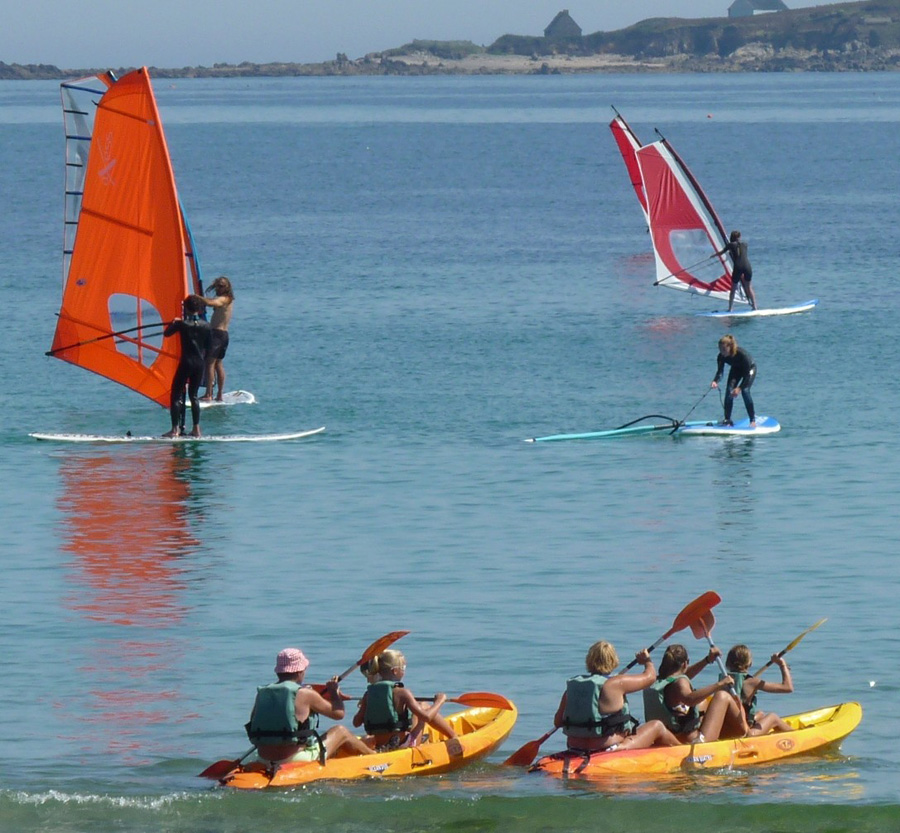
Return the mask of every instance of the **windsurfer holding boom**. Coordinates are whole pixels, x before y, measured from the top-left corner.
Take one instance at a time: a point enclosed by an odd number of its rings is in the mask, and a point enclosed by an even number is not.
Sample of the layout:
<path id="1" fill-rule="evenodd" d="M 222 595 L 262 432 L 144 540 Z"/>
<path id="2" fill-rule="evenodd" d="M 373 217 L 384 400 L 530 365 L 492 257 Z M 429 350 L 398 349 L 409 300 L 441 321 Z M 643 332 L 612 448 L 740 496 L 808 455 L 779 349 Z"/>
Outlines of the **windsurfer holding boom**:
<path id="1" fill-rule="evenodd" d="M 200 417 L 199 390 L 202 380 L 207 352 L 210 346 L 210 324 L 201 317 L 205 307 L 204 299 L 197 295 L 189 295 L 183 303 L 184 319 L 175 318 L 165 329 L 164 334 L 167 338 L 178 332 L 181 343 L 181 355 L 171 387 L 170 411 L 172 428 L 163 437 L 176 437 L 180 435 L 185 416 L 185 386 L 191 403 L 192 427 L 191 436 L 200 438 Z"/>
<path id="2" fill-rule="evenodd" d="M 751 286 L 752 276 L 752 268 L 749 260 L 747 244 L 741 240 L 741 233 L 737 230 L 733 230 L 730 235 L 730 239 L 725 248 L 715 254 L 720 255 L 727 253 L 732 257 L 732 283 L 729 298 L 728 312 L 732 311 L 736 289 L 740 285 L 753 310 L 757 309 L 755 294 Z"/>

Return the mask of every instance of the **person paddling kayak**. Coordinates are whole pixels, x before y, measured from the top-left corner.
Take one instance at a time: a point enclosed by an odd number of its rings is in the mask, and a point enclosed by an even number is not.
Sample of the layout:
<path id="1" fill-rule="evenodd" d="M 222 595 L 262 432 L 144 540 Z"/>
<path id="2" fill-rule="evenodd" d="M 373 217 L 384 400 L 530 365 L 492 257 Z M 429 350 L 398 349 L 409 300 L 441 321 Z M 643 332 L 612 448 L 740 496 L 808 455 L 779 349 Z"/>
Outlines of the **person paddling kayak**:
<path id="1" fill-rule="evenodd" d="M 620 663 L 614 645 L 602 640 L 591 645 L 585 659 L 587 673 L 569 678 L 554 719 L 554 726 L 562 728 L 567 738 L 569 750 L 587 753 L 620 749 L 638 749 L 653 746 L 676 746 L 680 741 L 658 720 L 651 720 L 641 725 L 630 713 L 626 695 L 647 688 L 655 680 L 655 668 L 648 652 L 644 649 L 636 655 L 637 662 L 644 667 L 640 673 L 611 675 Z"/>
<path id="2" fill-rule="evenodd" d="M 333 677 L 325 685 L 325 697 L 302 681 L 310 662 L 299 648 L 286 648 L 277 654 L 275 670 L 278 682 L 259 687 L 250 719 L 245 728 L 252 743 L 256 745 L 258 760 L 274 763 L 318 760 L 323 763 L 340 749 L 346 748 L 356 754 L 367 754 L 372 751 L 343 725 L 333 726 L 320 735 L 318 731 L 319 714 L 338 721 L 344 717 L 344 698 L 339 687 L 339 678 Z"/>
<path id="3" fill-rule="evenodd" d="M 790 731 L 791 727 L 774 712 L 763 712 L 757 709 L 757 692 L 762 691 L 768 693 L 792 693 L 794 689 L 789 667 L 783 658 L 776 654 L 771 657 L 771 662 L 779 667 L 783 678 L 780 683 L 766 681 L 759 677 L 751 676 L 750 671 L 753 662 L 751 650 L 745 644 L 739 644 L 732 647 L 727 654 L 725 665 L 728 674 L 732 677 L 745 709 L 751 736 L 766 734 L 771 731 Z"/>

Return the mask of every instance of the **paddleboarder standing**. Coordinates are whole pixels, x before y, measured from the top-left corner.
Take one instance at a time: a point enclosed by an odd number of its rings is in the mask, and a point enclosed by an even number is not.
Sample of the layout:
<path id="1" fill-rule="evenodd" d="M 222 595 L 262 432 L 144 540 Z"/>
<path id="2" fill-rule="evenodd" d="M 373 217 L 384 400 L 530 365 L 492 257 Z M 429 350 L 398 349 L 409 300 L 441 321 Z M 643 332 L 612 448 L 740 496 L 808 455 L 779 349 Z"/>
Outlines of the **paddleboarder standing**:
<path id="1" fill-rule="evenodd" d="M 726 363 L 730 366 L 726 387 L 723 424 L 729 426 L 734 425 L 731 418 L 735 399 L 740 393 L 747 411 L 751 428 L 756 428 L 756 419 L 754 403 L 749 390 L 757 375 L 757 367 L 751 355 L 743 348 L 739 347 L 734 336 L 729 334 L 722 337 L 718 342 L 717 371 L 710 387 L 717 390 Z"/>

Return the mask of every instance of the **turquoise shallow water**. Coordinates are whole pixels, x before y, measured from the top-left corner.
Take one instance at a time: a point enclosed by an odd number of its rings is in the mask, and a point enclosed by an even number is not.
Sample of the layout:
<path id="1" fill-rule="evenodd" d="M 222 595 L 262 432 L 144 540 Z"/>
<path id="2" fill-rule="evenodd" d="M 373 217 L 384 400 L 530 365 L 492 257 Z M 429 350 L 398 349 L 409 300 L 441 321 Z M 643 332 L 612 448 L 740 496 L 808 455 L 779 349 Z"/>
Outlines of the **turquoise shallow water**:
<path id="1" fill-rule="evenodd" d="M 309 443 L 186 447 L 73 447 L 35 443 L 28 431 L 162 432 L 167 414 L 125 390 L 45 356 L 59 304 L 63 138 L 55 83 L 0 83 L 1 286 L 7 323 L 0 340 L 5 393 L 0 418 L 5 631 L 0 721 L 7 751 L 0 766 L 0 830 L 112 830 L 367 829 L 373 825 L 402 830 L 717 829 L 737 811 L 748 830 L 894 830 L 897 823 L 897 566 L 896 398 L 889 372 L 894 330 L 893 278 L 900 79 L 893 75 L 839 75 L 192 81 L 155 84 L 178 180 L 207 278 L 225 271 L 237 289 L 228 385 L 255 391 L 259 405 L 203 415 L 208 433 L 277 431 L 328 426 Z M 722 594 L 714 636 L 723 647 L 745 640 L 762 659 L 823 616 L 830 621 L 790 654 L 797 692 L 768 704 L 785 713 L 856 698 L 864 705 L 864 722 L 834 756 L 773 768 L 635 784 L 574 787 L 499 767 L 507 753 L 547 730 L 565 678 L 579 670 L 590 641 L 609 638 L 625 658 L 664 632 L 682 605 L 708 588 Z M 316 680 L 345 669 L 377 635 L 404 627 L 409 686 L 419 694 L 491 689 L 515 699 L 521 714 L 511 739 L 492 759 L 458 775 L 393 783 L 325 785 L 279 795 L 225 796 L 194 777 L 208 762 L 245 751 L 242 723 L 281 646 L 302 645 Z M 733 331 L 759 362 L 756 404 L 784 424 L 780 435 L 754 440 L 635 438 L 621 442 L 527 445 L 525 436 L 613 427 L 647 413 L 717 418 L 716 393 L 705 396 L 724 323 L 693 316 L 709 303 L 652 286 L 653 265 L 639 210 L 607 129 L 613 102 L 646 141 L 658 125 L 690 164 L 726 223 L 748 238 L 760 301 L 773 306 L 820 297 L 812 315 L 742 322 Z"/>

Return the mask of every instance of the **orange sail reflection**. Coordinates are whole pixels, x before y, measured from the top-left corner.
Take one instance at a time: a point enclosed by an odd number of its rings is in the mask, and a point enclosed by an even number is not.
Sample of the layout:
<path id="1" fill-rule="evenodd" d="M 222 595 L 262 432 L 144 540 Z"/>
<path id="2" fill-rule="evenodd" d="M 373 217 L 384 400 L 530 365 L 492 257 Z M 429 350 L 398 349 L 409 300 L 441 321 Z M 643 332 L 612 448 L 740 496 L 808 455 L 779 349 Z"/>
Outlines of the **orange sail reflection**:
<path id="1" fill-rule="evenodd" d="M 126 448 L 107 453 L 68 457 L 60 463 L 62 491 L 58 501 L 64 534 L 63 550 L 72 554 L 65 607 L 90 621 L 113 627 L 112 634 L 93 640 L 84 648 L 88 658 L 77 670 L 88 678 L 87 703 L 73 704 L 77 712 L 73 717 L 92 726 L 83 752 L 96 751 L 98 741 L 105 744 L 105 753 L 125 755 L 132 763 L 146 761 L 146 754 L 154 749 L 152 725 L 192 720 L 196 715 L 177 714 L 182 695 L 172 687 L 173 660 L 184 652 L 177 639 L 160 638 L 159 629 L 177 628 L 188 613 L 183 598 L 187 585 L 184 559 L 198 550 L 200 542 L 191 531 L 190 470 L 197 462 L 185 448 Z M 149 628 L 157 637 L 144 633 Z"/>

